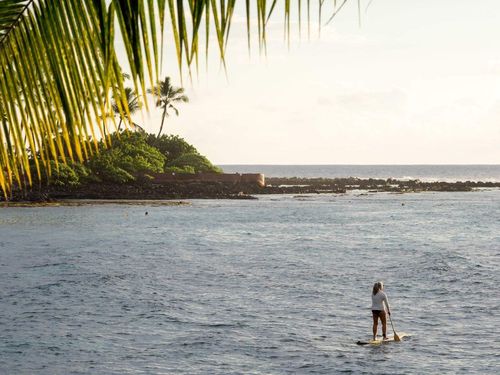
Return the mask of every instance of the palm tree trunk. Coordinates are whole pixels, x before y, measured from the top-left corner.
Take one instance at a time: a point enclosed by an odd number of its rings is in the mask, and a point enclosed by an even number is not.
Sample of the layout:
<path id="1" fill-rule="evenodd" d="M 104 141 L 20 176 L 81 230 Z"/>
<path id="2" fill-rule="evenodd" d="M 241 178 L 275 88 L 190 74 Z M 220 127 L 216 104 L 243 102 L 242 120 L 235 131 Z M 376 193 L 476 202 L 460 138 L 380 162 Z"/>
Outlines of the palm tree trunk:
<path id="1" fill-rule="evenodd" d="M 166 115 L 167 107 L 165 106 L 163 113 L 162 120 L 159 132 L 157 136 L 157 138 L 159 138 L 162 132 L 162 130 L 163 128 Z"/>
<path id="2" fill-rule="evenodd" d="M 117 132 L 119 132 L 121 127 L 122 122 L 122 118 L 120 116 L 120 120 L 117 130 Z"/>

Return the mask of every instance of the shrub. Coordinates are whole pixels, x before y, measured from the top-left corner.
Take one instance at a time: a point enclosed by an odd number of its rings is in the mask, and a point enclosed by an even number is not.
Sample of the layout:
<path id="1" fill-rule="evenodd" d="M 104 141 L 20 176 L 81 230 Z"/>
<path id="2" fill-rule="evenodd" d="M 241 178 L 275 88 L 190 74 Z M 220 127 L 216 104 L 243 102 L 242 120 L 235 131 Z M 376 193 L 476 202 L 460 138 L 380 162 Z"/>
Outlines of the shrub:
<path id="1" fill-rule="evenodd" d="M 50 169 L 50 173 L 48 168 L 46 169 L 42 167 L 41 172 L 41 183 L 60 187 L 65 186 L 71 187 L 78 186 L 80 183 L 79 175 L 75 170 L 72 165 L 62 163 L 62 162 L 57 163 L 53 160 L 50 160 L 49 163 Z M 36 168 L 33 163 L 32 168 Z"/>
<path id="2" fill-rule="evenodd" d="M 179 168 L 183 169 L 187 167 L 192 167 L 195 173 L 204 172 L 208 172 L 221 173 L 221 169 L 215 166 L 205 157 L 196 153 L 190 153 L 182 155 L 166 165 L 167 169 L 172 167 Z"/>
<path id="3" fill-rule="evenodd" d="M 182 138 L 178 136 L 174 135 L 162 135 L 159 137 L 150 133 L 147 138 L 147 143 L 152 146 L 156 148 L 166 157 L 167 161 L 171 161 L 176 159 L 185 154 L 192 153 L 198 153 L 197 149 L 192 145 L 188 143 Z"/>
<path id="4" fill-rule="evenodd" d="M 126 131 L 119 136 L 115 135 L 112 136 L 112 143 L 110 147 L 106 149 L 101 143 L 100 152 L 91 159 L 88 164 L 94 175 L 98 177 L 100 181 L 115 183 L 123 183 L 135 181 L 137 176 L 139 176 L 154 172 L 162 172 L 165 162 L 165 157 L 155 148 L 146 143 L 146 136 L 140 133 L 133 133 Z"/>

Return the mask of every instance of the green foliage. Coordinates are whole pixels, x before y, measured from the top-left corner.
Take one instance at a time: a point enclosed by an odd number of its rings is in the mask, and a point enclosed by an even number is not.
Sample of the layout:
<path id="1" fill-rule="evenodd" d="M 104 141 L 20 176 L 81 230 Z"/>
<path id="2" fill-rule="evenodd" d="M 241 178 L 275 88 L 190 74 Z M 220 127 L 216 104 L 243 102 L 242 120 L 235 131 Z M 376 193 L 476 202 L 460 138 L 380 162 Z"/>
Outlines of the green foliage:
<path id="1" fill-rule="evenodd" d="M 88 167 L 80 163 L 77 162 L 70 165 L 78 177 L 79 178 L 79 182 L 80 184 L 84 184 L 99 181 L 96 177 Z"/>
<path id="2" fill-rule="evenodd" d="M 118 137 L 115 133 L 112 137 L 112 146 L 108 148 L 101 144 L 100 147 L 100 152 L 89 161 L 88 165 L 96 177 L 103 182 L 118 183 L 123 183 L 135 181 L 137 176 L 144 175 L 153 172 L 162 172 L 165 162 L 165 157 L 155 148 L 146 143 L 146 136 L 141 133 L 133 133 L 125 131 Z"/>
<path id="3" fill-rule="evenodd" d="M 99 181 L 108 182 L 120 183 L 124 183 L 129 182 L 134 180 L 134 176 L 119 166 L 120 160 L 121 152 L 111 149 L 106 152 L 101 154 L 89 161 L 89 167 L 93 170 L 95 175 Z"/>
<path id="4" fill-rule="evenodd" d="M 49 178 L 48 176 L 49 174 L 47 169 L 41 169 L 41 176 L 42 178 L 41 183 L 47 185 L 47 184 L 60 187 L 62 186 L 71 187 L 75 187 L 81 184 L 82 181 L 89 175 L 89 171 L 86 167 L 79 163 L 65 164 L 61 162 L 56 163 L 54 160 L 50 160 L 48 164 L 51 172 Z"/>
<path id="5" fill-rule="evenodd" d="M 192 145 L 188 143 L 182 138 L 178 136 L 174 135 L 162 135 L 159 137 L 150 133 L 147 138 L 147 143 L 152 146 L 156 148 L 166 157 L 167 161 L 171 161 L 176 159 L 182 155 L 189 153 L 198 153 L 197 149 Z"/>
<path id="6" fill-rule="evenodd" d="M 79 183 L 79 178 L 77 174 L 74 169 L 67 165 L 60 163 L 58 164 L 58 168 L 56 168 L 55 162 L 51 160 L 51 167 L 53 171 L 50 177 L 50 184 L 57 186 L 77 186 Z"/>
<path id="7" fill-rule="evenodd" d="M 165 170 L 163 170 L 167 173 L 180 174 L 194 174 L 196 173 L 194 167 L 190 166 L 178 167 L 172 166 L 170 167 L 165 167 Z"/>
<path id="8" fill-rule="evenodd" d="M 202 172 L 222 173 L 221 169 L 215 166 L 205 157 L 199 154 L 198 150 L 192 145 L 187 142 L 182 138 L 176 135 L 165 135 L 157 136 L 150 133 L 147 138 L 148 144 L 155 147 L 166 157 L 167 163 L 165 167 L 165 172 L 180 173 L 187 173 L 192 174 Z"/>
<path id="9" fill-rule="evenodd" d="M 136 181 L 140 183 L 146 182 L 151 178 L 148 173 L 159 173 L 163 172 L 181 174 L 193 174 L 203 172 L 213 172 L 218 173 L 223 172 L 205 157 L 199 154 L 195 147 L 180 137 L 171 135 L 158 137 L 140 132 L 131 132 L 127 130 L 119 134 L 115 133 L 110 136 L 111 146 L 107 146 L 100 142 L 99 147 L 99 152 L 95 154 L 84 164 L 78 163 L 64 164 L 60 162 L 57 166 L 54 160 L 50 161 L 51 175 L 47 180 L 48 170 L 42 169 L 42 183 L 60 187 L 74 187 L 91 183 L 97 183 L 101 182 L 115 184 L 128 183 Z M 34 159 L 30 163 L 34 166 Z"/>
<path id="10" fill-rule="evenodd" d="M 193 168 L 195 173 L 202 172 L 209 172 L 222 173 L 221 169 L 215 166 L 205 157 L 197 153 L 190 153 L 184 154 L 180 156 L 171 162 L 167 164 L 167 168 L 175 167 L 183 169 L 187 167 Z"/>

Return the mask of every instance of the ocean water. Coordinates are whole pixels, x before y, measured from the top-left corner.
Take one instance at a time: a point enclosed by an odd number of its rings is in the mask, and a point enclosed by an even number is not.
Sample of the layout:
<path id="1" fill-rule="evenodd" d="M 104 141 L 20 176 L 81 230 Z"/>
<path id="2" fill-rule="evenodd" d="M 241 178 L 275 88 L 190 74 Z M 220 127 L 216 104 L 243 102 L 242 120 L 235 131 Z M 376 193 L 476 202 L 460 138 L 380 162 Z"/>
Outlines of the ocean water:
<path id="1" fill-rule="evenodd" d="M 0 374 L 498 374 L 500 370 L 500 189 L 465 193 L 365 194 L 286 196 L 264 196 L 255 201 L 195 200 L 184 206 L 99 205 L 78 207 L 0 208 Z M 374 347 L 356 346 L 356 340 L 369 338 L 371 329 L 370 292 L 374 280 L 384 280 L 396 330 L 412 334 L 406 341 Z"/>
<path id="2" fill-rule="evenodd" d="M 412 179 L 417 179 L 428 182 L 437 181 L 455 182 L 458 181 L 479 181 L 500 182 L 500 165 L 221 165 L 221 168 L 227 173 L 263 173 L 269 177 L 303 177 L 307 178 L 320 177 L 328 178 L 345 177 L 372 178 L 380 178 L 385 179 L 392 178 L 405 180 Z"/>

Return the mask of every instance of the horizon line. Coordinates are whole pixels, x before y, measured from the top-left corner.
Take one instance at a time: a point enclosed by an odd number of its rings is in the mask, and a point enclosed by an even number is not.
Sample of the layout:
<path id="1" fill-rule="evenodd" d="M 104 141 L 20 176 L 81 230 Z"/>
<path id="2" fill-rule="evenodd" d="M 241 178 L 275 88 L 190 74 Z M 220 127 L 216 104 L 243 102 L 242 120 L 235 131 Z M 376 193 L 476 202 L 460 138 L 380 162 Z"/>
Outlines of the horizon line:
<path id="1" fill-rule="evenodd" d="M 214 163 L 215 165 L 220 166 L 285 166 L 500 166 L 500 163 L 472 163 L 462 164 L 458 163 L 454 164 L 448 163 L 422 163 L 394 164 L 389 164 L 385 163 L 377 164 L 372 164 L 354 163 L 350 164 L 346 163 L 342 163 L 336 164 L 337 163 L 327 164 L 329 163 L 321 164 L 306 164 L 302 163 L 298 164 L 290 164 L 278 163 L 274 164 L 254 163 Z"/>

